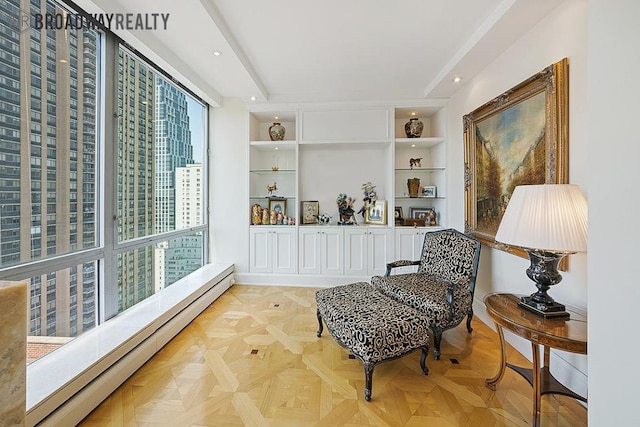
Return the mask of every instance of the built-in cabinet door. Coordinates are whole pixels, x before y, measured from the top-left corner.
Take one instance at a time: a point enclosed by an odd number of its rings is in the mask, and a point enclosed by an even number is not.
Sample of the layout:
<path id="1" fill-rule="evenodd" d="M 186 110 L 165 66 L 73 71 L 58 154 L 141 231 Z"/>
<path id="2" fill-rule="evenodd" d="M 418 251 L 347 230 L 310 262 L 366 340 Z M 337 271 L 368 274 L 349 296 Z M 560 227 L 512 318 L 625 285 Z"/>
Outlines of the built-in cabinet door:
<path id="1" fill-rule="evenodd" d="M 385 273 L 386 269 L 386 264 L 393 259 L 393 251 L 392 230 L 384 228 L 364 227 L 366 228 L 349 229 L 345 229 L 345 275 L 363 276 L 380 275 Z"/>
<path id="2" fill-rule="evenodd" d="M 359 227 L 357 228 L 353 228 L 345 229 L 345 275 L 363 276 L 367 276 L 367 268 L 368 260 L 367 256 L 368 234 L 367 236 L 368 229 L 365 227 Z"/>
<path id="3" fill-rule="evenodd" d="M 296 266 L 297 246 L 295 230 L 294 228 L 284 227 L 281 228 L 275 227 L 272 232 L 272 248 L 273 252 L 272 257 L 273 269 L 273 273 L 288 273 L 286 274 L 296 273 Z"/>
<path id="4" fill-rule="evenodd" d="M 367 275 L 384 275 L 386 271 L 386 267 L 387 263 L 393 261 L 394 256 L 393 247 L 393 237 L 392 230 L 388 229 L 381 229 L 371 228 L 368 232 L 368 266 Z"/>
<path id="5" fill-rule="evenodd" d="M 299 227 L 299 248 L 300 252 L 299 257 L 299 274 L 321 274 L 321 235 L 318 227 Z"/>
<path id="6" fill-rule="evenodd" d="M 271 273 L 273 269 L 272 266 L 272 227 L 252 227 L 250 230 L 250 272 L 261 273 Z"/>
<path id="7" fill-rule="evenodd" d="M 395 242 L 396 260 L 406 260 L 413 261 L 420 260 L 423 243 L 427 229 L 423 228 L 396 228 L 395 235 Z M 414 272 L 418 269 L 412 265 L 411 267 L 403 267 L 397 268 L 392 271 L 392 274 L 398 274 Z"/>
<path id="8" fill-rule="evenodd" d="M 421 247 L 421 244 L 424 238 L 424 230 L 421 228 L 396 228 L 396 260 L 409 260 L 411 261 L 419 259 L 419 255 Z"/>
<path id="9" fill-rule="evenodd" d="M 252 227 L 250 230 L 250 272 L 255 273 L 296 273 L 296 249 L 295 228 L 291 227 L 261 227 Z"/>
<path id="10" fill-rule="evenodd" d="M 300 227 L 299 234 L 300 253 L 299 258 L 299 272 L 302 274 L 316 274 L 339 275 L 343 274 L 343 234 L 342 229 L 330 227 Z"/>
<path id="11" fill-rule="evenodd" d="M 321 236 L 322 248 L 321 252 L 322 256 L 322 274 L 331 275 L 342 275 L 344 270 L 344 255 L 343 230 L 335 228 L 321 228 Z"/>

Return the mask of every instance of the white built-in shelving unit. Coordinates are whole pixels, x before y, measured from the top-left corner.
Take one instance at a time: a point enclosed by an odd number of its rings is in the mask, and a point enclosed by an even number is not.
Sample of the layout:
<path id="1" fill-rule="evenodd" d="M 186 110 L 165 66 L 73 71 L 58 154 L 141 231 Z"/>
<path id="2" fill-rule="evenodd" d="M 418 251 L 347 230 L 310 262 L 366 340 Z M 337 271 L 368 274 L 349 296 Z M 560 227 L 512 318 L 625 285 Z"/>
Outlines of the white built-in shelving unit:
<path id="1" fill-rule="evenodd" d="M 336 284 L 349 278 L 364 278 L 384 273 L 386 263 L 398 259 L 417 259 L 425 232 L 447 225 L 447 204 L 446 141 L 443 104 L 407 106 L 382 105 L 348 108 L 339 106 L 268 108 L 249 112 L 249 126 L 249 199 L 247 207 L 247 218 L 250 229 L 250 272 L 263 278 L 274 275 L 280 283 L 300 281 L 300 277 L 320 276 L 335 279 Z M 375 185 L 378 198 L 387 205 L 387 220 L 385 225 L 365 224 L 362 215 L 355 216 L 359 225 L 337 226 L 338 212 L 335 200 L 339 193 L 345 193 L 356 200 L 354 207 L 357 213 L 363 205 L 362 185 L 369 182 Z M 250 207 L 257 203 L 268 210 L 270 202 L 267 186 L 275 184 L 278 189 L 271 195 L 286 202 L 286 216 L 295 218 L 295 225 L 251 225 Z M 401 208 L 404 216 L 410 217 L 412 210 L 430 208 L 437 212 L 437 227 L 413 227 L 394 222 L 395 207 Z M 302 201 L 318 201 L 320 214 L 325 213 L 333 218 L 329 225 L 301 224 L 300 205 Z M 407 183 L 408 178 L 419 178 L 421 186 L 436 186 L 436 197 L 409 197 Z M 422 138 L 407 138 L 403 126 L 411 117 L 418 117 L 424 124 Z M 284 141 L 270 141 L 268 129 L 275 122 L 281 123 L 286 128 Z M 409 167 L 410 158 L 420 158 L 420 167 Z"/>

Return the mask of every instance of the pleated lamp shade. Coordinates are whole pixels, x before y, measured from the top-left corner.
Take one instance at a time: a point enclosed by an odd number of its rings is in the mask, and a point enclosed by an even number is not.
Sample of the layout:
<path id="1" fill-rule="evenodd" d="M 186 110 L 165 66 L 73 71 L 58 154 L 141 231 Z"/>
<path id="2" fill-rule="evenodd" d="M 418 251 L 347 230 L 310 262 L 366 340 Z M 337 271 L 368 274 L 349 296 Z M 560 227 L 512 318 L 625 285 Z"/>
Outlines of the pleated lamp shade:
<path id="1" fill-rule="evenodd" d="M 565 184 L 544 184 L 542 185 L 524 185 L 516 187 L 509 202 L 498 229 L 495 240 L 508 245 L 543 251 L 561 253 L 587 252 L 587 206 L 586 199 L 577 185 Z"/>

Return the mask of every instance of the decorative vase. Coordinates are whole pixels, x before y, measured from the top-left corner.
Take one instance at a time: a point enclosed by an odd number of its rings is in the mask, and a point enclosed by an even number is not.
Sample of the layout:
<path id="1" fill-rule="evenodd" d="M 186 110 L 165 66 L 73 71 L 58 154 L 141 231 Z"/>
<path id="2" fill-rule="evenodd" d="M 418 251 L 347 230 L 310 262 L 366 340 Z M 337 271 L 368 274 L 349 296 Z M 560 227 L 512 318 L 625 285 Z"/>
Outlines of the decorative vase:
<path id="1" fill-rule="evenodd" d="M 285 127 L 280 124 L 281 123 L 275 122 L 269 128 L 269 135 L 271 140 L 274 141 L 281 141 L 284 139 L 285 133 Z"/>
<path id="2" fill-rule="evenodd" d="M 420 179 L 418 178 L 411 178 L 407 180 L 407 184 L 409 193 L 409 197 L 413 198 L 417 198 L 418 196 L 419 191 L 420 187 Z"/>
<path id="3" fill-rule="evenodd" d="M 417 138 L 421 137 L 423 130 L 424 126 L 422 121 L 417 118 L 410 118 L 410 120 L 406 123 L 404 127 L 407 138 Z"/>

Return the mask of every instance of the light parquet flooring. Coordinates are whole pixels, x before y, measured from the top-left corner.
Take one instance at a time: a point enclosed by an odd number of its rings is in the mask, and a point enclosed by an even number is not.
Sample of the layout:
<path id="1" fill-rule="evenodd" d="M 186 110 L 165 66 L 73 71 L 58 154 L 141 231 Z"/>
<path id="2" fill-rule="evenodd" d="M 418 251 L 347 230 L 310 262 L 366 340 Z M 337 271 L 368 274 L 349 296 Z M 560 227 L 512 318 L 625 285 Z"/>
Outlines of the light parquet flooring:
<path id="1" fill-rule="evenodd" d="M 362 363 L 337 344 L 326 331 L 318 339 L 314 288 L 241 286 L 234 285 L 113 393 L 81 423 L 82 427 L 105 426 L 224 426 L 330 426 L 451 427 L 527 426 L 531 424 L 532 387 L 521 377 L 509 368 L 495 392 L 485 387 L 485 379 L 496 373 L 499 361 L 499 342 L 497 333 L 474 317 L 473 334 L 468 334 L 464 325 L 444 333 L 441 360 L 435 361 L 431 353 L 427 361 L 431 373 L 424 377 L 419 366 L 420 351 L 416 351 L 400 359 L 381 364 L 375 367 L 371 402 L 366 402 L 363 395 L 364 371 Z M 563 396 L 547 395 L 542 398 L 542 426 L 586 426 L 587 410 L 573 399 Z M 531 366 L 526 359 L 509 346 L 509 362 L 524 366 Z"/>

